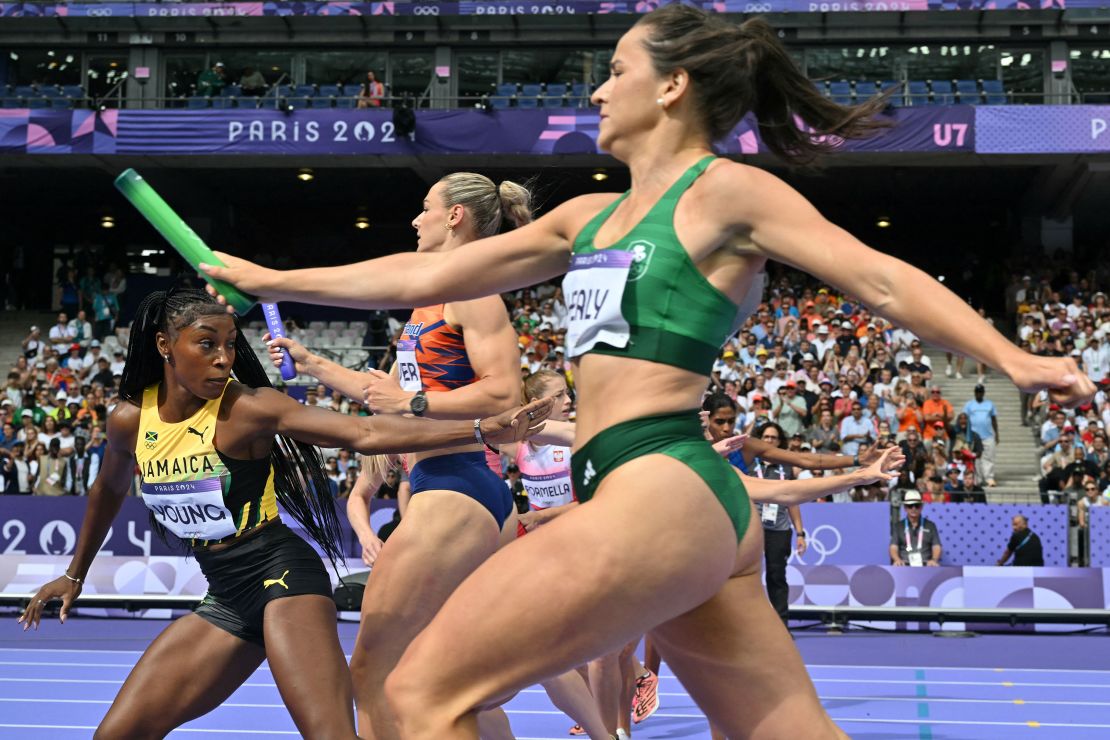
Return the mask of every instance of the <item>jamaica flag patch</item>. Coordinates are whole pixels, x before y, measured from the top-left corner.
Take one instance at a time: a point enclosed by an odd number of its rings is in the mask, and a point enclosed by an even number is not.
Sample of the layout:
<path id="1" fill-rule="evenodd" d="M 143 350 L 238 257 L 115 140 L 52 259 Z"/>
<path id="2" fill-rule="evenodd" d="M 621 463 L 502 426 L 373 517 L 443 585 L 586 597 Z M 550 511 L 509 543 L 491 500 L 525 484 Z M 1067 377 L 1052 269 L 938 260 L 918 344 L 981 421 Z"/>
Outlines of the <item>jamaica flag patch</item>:
<path id="1" fill-rule="evenodd" d="M 153 449 L 156 447 L 158 440 L 158 433 L 155 431 L 147 431 L 145 434 L 145 445 L 147 449 Z"/>

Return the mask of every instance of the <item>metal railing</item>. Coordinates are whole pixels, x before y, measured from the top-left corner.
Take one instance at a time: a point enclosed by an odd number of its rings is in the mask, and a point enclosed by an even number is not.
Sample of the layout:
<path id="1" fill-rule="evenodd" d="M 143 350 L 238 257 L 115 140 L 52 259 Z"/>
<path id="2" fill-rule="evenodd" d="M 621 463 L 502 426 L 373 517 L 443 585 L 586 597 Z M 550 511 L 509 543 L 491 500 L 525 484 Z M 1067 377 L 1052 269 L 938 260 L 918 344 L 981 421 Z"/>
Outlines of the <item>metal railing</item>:
<path id="1" fill-rule="evenodd" d="M 260 96 L 245 95 L 187 96 L 151 96 L 127 97 L 119 91 L 111 96 L 94 100 L 86 95 L 79 97 L 54 94 L 36 96 L 18 95 L 0 90 L 0 108 L 61 109 L 193 109 L 197 110 L 234 109 L 276 110 L 290 113 L 297 110 L 358 109 L 359 95 L 285 95 L 269 92 Z M 406 107 L 418 110 L 425 109 L 443 110 L 472 108 L 491 111 L 555 108 L 587 109 L 591 107 L 588 97 L 564 96 L 525 96 L 518 94 L 501 96 L 495 95 L 431 96 L 421 97 L 390 95 L 378 99 L 381 104 L 364 108 L 370 111 Z M 995 105 L 1089 105 L 1110 103 L 1110 90 L 1094 92 L 1043 93 L 1039 92 L 1006 92 L 1004 102 L 988 103 L 980 99 L 970 103 L 953 95 L 950 102 L 940 102 L 931 93 L 925 103 L 915 101 L 916 97 L 903 92 L 900 107 L 912 108 L 954 104 Z"/>

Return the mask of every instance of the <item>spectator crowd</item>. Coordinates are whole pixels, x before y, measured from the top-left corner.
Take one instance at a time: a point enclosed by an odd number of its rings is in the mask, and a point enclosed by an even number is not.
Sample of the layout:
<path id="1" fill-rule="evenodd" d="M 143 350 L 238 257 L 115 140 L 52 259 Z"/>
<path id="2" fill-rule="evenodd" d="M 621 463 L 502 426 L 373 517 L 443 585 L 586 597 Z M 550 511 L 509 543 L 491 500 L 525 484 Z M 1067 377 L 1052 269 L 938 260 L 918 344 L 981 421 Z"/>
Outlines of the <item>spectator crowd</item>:
<path id="1" fill-rule="evenodd" d="M 1017 328 L 1016 341 L 1029 352 L 1042 356 L 1069 357 L 1097 384 L 1099 390 L 1092 402 L 1074 409 L 1063 408 L 1051 402 L 1047 392 L 1021 395 L 1023 424 L 1031 429 L 1039 466 L 1041 500 L 1046 503 L 1077 503 L 1080 528 L 1085 527 L 1087 506 L 1110 504 L 1110 445 L 1106 434 L 1110 424 L 1110 302 L 1102 288 L 1107 283 L 1094 272 L 1083 275 L 1071 268 L 1056 269 L 1051 264 L 1034 271 L 1013 274 L 1005 297 Z"/>

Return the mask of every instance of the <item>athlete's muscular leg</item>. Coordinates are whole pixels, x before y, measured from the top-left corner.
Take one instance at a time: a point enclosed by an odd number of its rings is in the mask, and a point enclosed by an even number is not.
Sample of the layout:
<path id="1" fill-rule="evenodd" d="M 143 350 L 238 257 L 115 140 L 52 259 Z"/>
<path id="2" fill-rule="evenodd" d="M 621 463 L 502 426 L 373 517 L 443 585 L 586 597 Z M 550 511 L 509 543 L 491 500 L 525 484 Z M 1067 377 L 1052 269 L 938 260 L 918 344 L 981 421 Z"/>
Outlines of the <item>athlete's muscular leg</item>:
<path id="1" fill-rule="evenodd" d="M 493 699 L 565 671 L 596 656 L 614 652 L 655 625 L 670 620 L 712 597 L 732 571 L 737 540 L 731 524 L 705 483 L 683 463 L 663 455 L 649 455 L 627 463 L 604 479 L 596 498 L 543 526 L 496 554 L 461 585 L 411 646 L 386 684 L 386 693 L 400 720 L 403 738 L 474 738 L 473 712 Z M 518 629 L 534 612 L 541 603 L 552 629 L 536 631 Z M 638 545 L 652 541 L 656 557 L 653 569 L 643 569 Z M 668 536 L 677 520 L 697 536 Z M 533 578 L 538 563 L 544 563 L 545 579 Z M 629 518 L 628 511 L 647 512 Z"/>
<path id="2" fill-rule="evenodd" d="M 592 740 L 608 740 L 610 734 L 606 727 L 596 702 L 586 682 L 577 670 L 573 669 L 556 677 L 543 682 L 542 685 L 554 705 L 570 717 L 577 725 L 581 726 Z"/>
<path id="3" fill-rule="evenodd" d="M 596 703 L 608 734 L 615 734 L 618 727 L 620 714 L 621 680 L 619 652 L 611 652 L 590 661 L 588 666 L 590 686 Z"/>
<path id="4" fill-rule="evenodd" d="M 411 641 L 428 623 L 459 584 L 496 550 L 500 533 L 490 512 L 470 497 L 452 491 L 425 491 L 412 496 L 405 515 L 378 558 L 364 594 L 361 623 L 351 664 L 360 735 L 378 740 L 397 737 L 394 720 L 384 698 L 383 688 L 385 680 Z M 456 640 L 469 641 L 467 633 L 457 633 Z M 495 600 L 489 600 L 483 608 L 493 611 Z"/>
<path id="5" fill-rule="evenodd" d="M 817 740 L 845 737 L 823 710 L 802 661 L 787 632 L 763 593 L 758 565 L 751 564 L 762 550 L 762 532 L 756 519 L 741 544 L 736 575 L 729 579 L 715 596 L 698 607 L 655 628 L 650 635 L 664 659 L 717 729 L 729 738 L 774 739 L 785 737 L 803 737 Z"/>
<path id="6" fill-rule="evenodd" d="M 336 629 L 336 608 L 332 599 L 319 595 L 299 595 L 277 599 L 267 604 L 264 613 L 264 631 L 267 657 L 280 694 L 302 736 L 313 740 L 335 738 L 349 739 L 355 736 L 350 675 Z"/>
<path id="7" fill-rule="evenodd" d="M 96 740 L 162 738 L 174 728 L 219 706 L 256 670 L 266 656 L 262 647 L 238 638 L 193 613 L 175 621 L 153 641 L 129 675 L 94 735 Z"/>

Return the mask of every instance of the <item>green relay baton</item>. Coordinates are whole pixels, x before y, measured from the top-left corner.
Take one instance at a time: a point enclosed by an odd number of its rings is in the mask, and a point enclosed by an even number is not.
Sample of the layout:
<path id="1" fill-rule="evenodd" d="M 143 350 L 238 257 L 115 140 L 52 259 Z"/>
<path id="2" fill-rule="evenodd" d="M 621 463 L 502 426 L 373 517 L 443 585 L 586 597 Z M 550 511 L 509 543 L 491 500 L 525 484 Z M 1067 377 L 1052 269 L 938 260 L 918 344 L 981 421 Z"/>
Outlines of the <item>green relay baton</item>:
<path id="1" fill-rule="evenodd" d="M 198 273 L 200 262 L 220 266 L 225 266 L 203 241 L 173 210 L 155 190 L 133 169 L 129 168 L 115 179 L 115 186 Z M 204 276 L 205 280 L 214 287 L 239 314 L 245 313 L 256 302 L 255 298 L 242 292 L 230 284 Z"/>

